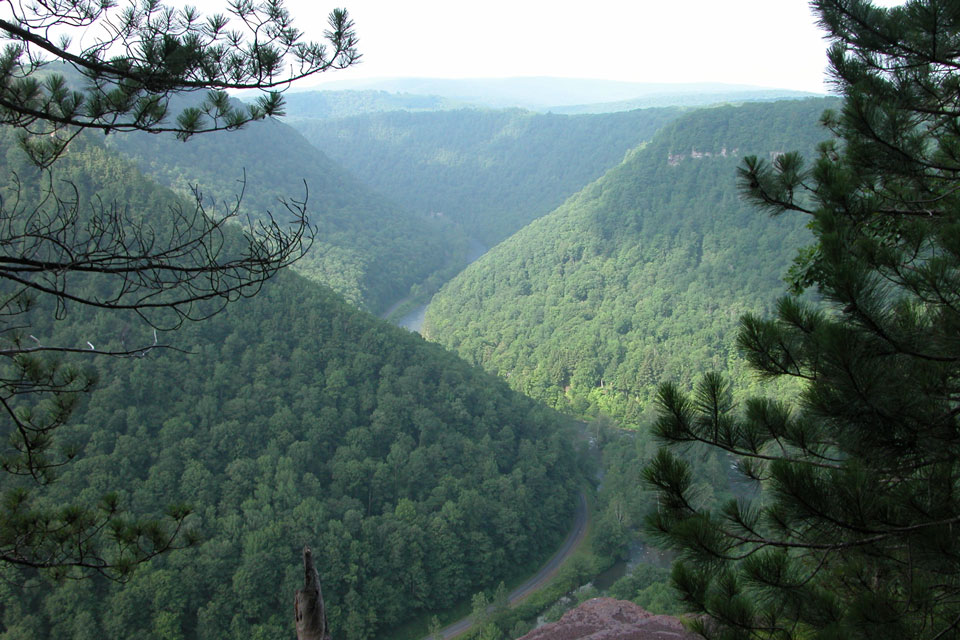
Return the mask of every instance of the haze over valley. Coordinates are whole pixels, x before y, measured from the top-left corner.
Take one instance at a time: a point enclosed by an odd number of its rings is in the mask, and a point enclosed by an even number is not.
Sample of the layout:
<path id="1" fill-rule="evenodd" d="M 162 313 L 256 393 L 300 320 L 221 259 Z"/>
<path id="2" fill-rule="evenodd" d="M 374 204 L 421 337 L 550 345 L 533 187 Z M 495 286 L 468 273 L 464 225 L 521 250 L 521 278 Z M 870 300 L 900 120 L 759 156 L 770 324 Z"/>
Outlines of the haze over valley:
<path id="1" fill-rule="evenodd" d="M 916 33 L 960 34 L 937 0 L 914 0 L 903 11 L 858 0 L 697 5 L 681 31 L 676 7 L 649 8 L 660 24 L 637 23 L 634 68 L 614 56 L 630 9 L 602 1 L 607 18 L 519 6 L 497 33 L 517 48 L 516 73 L 502 73 L 501 51 L 490 50 L 488 74 L 473 73 L 477 48 L 448 44 L 463 7 L 381 8 L 410 41 L 402 74 L 379 43 L 365 52 L 347 12 L 317 21 L 313 7 L 291 0 L 290 11 L 328 27 L 318 47 L 307 46 L 279 2 L 233 6 L 247 36 L 219 21 L 138 4 L 122 15 L 107 5 L 37 17 L 46 5 L 0 15 L 0 37 L 17 44 L 0 58 L 0 412 L 5 443 L 0 460 L 0 640 L 75 638 L 389 640 L 575 637 L 576 626 L 652 639 L 690 631 L 736 638 L 878 637 L 957 638 L 960 583 L 954 525 L 958 500 L 956 329 L 960 322 L 955 71 Z M 109 40 L 55 45 L 49 34 L 103 21 Z M 768 13 L 789 25 L 777 47 L 768 25 L 751 45 L 736 31 Z M 823 91 L 823 29 L 831 38 L 832 92 Z M 716 52 L 699 78 L 684 61 L 704 46 Z M 504 7 L 495 2 L 472 15 L 479 26 Z M 564 45 L 542 58 L 518 33 L 546 46 Z M 444 74 L 444 41 L 462 75 Z M 609 43 L 581 42 L 593 28 L 609 35 Z"/>
<path id="2" fill-rule="evenodd" d="M 306 257 L 253 300 L 173 335 L 190 356 L 165 355 L 135 364 L 98 362 L 99 384 L 75 415 L 71 437 L 84 444 L 85 456 L 61 476 L 50 499 L 119 484 L 132 510 L 158 514 L 171 498 L 193 504 L 192 528 L 204 539 L 198 547 L 151 563 L 127 584 L 105 588 L 105 609 L 87 596 L 73 596 L 74 618 L 112 635 L 144 623 L 173 625 L 185 637 L 227 637 L 287 626 L 285 591 L 274 586 L 294 581 L 298 569 L 288 556 L 307 525 L 323 572 L 330 622 L 348 638 L 385 637 L 387 627 L 467 598 L 548 552 L 566 530 L 579 477 L 589 472 L 572 421 L 610 416 L 617 428 L 642 428 L 658 380 L 674 376 L 689 385 L 700 372 L 719 367 L 746 381 L 731 343 L 739 313 L 770 308 L 792 249 L 806 241 L 802 228 L 758 215 L 739 202 L 731 177 L 742 156 L 811 147 L 819 134 L 815 121 L 827 103 L 823 98 L 696 108 L 679 106 L 578 115 L 474 107 L 406 110 L 408 94 L 359 94 L 352 92 L 322 94 L 326 104 L 353 104 L 358 116 L 288 117 L 189 140 L 135 133 L 82 141 L 58 168 L 91 193 L 120 198 L 98 187 L 94 174 L 124 185 L 161 183 L 183 198 L 196 183 L 210 207 L 233 198 L 243 177 L 243 212 L 282 211 L 277 198 L 300 198 L 306 181 L 317 239 Z M 19 592 L 9 626 L 42 636 L 66 623 L 27 611 L 46 611 L 44 600 L 78 589 L 68 584 L 45 591 Z M 45 330 L 63 337 L 95 325 L 98 344 L 120 341 L 136 324 L 74 310 L 65 320 Z M 373 317 L 401 301 L 408 310 L 431 299 L 423 332 L 467 361 Z M 633 535 L 625 528 L 603 544 L 604 557 L 618 557 Z M 365 110 L 366 100 L 397 101 L 400 109 Z M 178 596 L 156 600 L 163 581 L 175 580 Z"/>

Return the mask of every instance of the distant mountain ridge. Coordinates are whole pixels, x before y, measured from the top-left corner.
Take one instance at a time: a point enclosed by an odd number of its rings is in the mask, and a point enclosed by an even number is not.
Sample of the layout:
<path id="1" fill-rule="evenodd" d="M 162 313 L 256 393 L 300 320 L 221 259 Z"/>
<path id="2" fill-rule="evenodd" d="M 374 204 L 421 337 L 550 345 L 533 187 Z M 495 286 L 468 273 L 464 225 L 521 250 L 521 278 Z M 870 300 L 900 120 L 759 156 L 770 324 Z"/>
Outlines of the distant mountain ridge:
<path id="1" fill-rule="evenodd" d="M 351 303 L 377 313 L 408 293 L 411 287 L 448 268 L 455 274 L 466 262 L 466 237 L 445 221 L 421 216 L 364 186 L 360 180 L 302 137 L 296 130 L 272 117 L 235 131 L 210 133 L 182 142 L 169 135 L 158 136 L 142 133 L 109 135 L 106 143 L 135 161 L 143 173 L 183 193 L 198 184 L 209 208 L 213 203 L 232 202 L 243 187 L 242 212 L 256 220 L 266 210 L 275 211 L 282 218 L 281 198 L 298 199 L 308 195 L 308 213 L 318 232 L 313 248 L 296 267 L 300 272 L 333 288 Z"/>
<path id="2" fill-rule="evenodd" d="M 767 102 L 788 99 L 800 99 L 808 97 L 816 97 L 815 94 L 785 90 L 756 88 L 724 92 L 715 92 L 680 94 L 667 92 L 663 93 L 653 93 L 634 99 L 612 102 L 605 102 L 576 105 L 559 105 L 546 110 L 552 113 L 573 115 L 611 113 L 631 110 L 674 106 L 691 107 L 717 106 L 723 104 L 736 104 L 748 102 Z"/>
<path id="3" fill-rule="evenodd" d="M 291 202 L 306 199 L 307 216 L 318 232 L 311 250 L 294 268 L 299 272 L 334 289 L 350 303 L 376 313 L 429 282 L 444 281 L 467 264 L 468 238 L 445 220 L 418 215 L 385 196 L 372 191 L 287 124 L 273 117 L 249 123 L 237 131 L 217 131 L 194 136 L 184 143 L 171 134 L 115 131 L 102 139 L 107 146 L 134 161 L 140 171 L 162 185 L 193 199 L 192 189 L 197 188 L 209 215 L 239 203 L 241 217 L 255 223 L 264 221 L 265 212 L 272 212 L 281 224 L 287 219 L 283 199 Z M 68 64 L 52 63 L 39 75 L 62 74 L 70 86 L 79 87 L 86 81 Z M 205 92 L 179 94 L 171 104 L 172 113 L 201 104 Z"/>
<path id="4" fill-rule="evenodd" d="M 291 119 L 302 118 L 317 118 L 322 119 L 347 117 L 370 113 L 390 111 L 435 111 L 462 108 L 469 105 L 440 96 L 409 93 L 393 93 L 382 90 L 346 90 L 342 91 L 314 91 L 290 93 L 285 96 L 286 108 L 286 116 Z"/>
<path id="5" fill-rule="evenodd" d="M 817 94 L 777 88 L 717 83 L 649 83 L 614 81 L 597 79 L 575 79 L 544 77 L 443 79 L 437 78 L 385 78 L 333 80 L 310 89 L 310 93 L 323 94 L 341 91 L 382 91 L 391 93 L 438 97 L 460 103 L 497 108 L 517 107 L 538 111 L 556 111 L 566 107 L 607 104 L 614 110 L 651 106 L 680 106 L 745 101 L 761 96 L 765 99 L 809 97 Z M 627 102 L 632 106 L 615 106 Z M 288 97 L 293 98 L 299 93 L 290 93 Z"/>
<path id="6" fill-rule="evenodd" d="M 683 112 L 677 108 L 589 115 L 541 114 L 518 109 L 502 110 L 461 109 L 456 111 L 371 113 L 337 120 L 298 119 L 290 122 L 303 136 L 379 193 L 385 194 L 412 211 L 450 220 L 490 247 L 561 204 L 568 197 L 623 159 L 625 153 Z"/>

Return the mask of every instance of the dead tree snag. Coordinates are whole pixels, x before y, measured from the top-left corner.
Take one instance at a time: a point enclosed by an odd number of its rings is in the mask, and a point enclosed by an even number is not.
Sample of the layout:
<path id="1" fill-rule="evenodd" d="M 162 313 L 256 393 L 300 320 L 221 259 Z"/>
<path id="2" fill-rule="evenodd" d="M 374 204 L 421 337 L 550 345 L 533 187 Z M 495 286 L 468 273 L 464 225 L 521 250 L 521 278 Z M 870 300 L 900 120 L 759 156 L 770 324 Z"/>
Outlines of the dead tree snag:
<path id="1" fill-rule="evenodd" d="M 303 590 L 297 590 L 295 596 L 295 615 L 297 636 L 297 640 L 331 640 L 328 628 L 318 573 L 314 565 L 310 548 L 306 545 L 303 550 L 304 578 L 305 582 Z"/>

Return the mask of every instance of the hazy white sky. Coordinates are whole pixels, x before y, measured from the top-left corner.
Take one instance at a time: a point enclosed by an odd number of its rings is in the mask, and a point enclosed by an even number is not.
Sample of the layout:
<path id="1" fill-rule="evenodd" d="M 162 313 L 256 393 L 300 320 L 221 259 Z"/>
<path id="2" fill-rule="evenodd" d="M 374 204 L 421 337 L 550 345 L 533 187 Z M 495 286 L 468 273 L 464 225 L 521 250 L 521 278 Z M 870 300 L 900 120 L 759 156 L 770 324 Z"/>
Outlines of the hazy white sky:
<path id="1" fill-rule="evenodd" d="M 805 0 L 426 0 L 342 0 L 342 4 L 326 4 L 324 0 L 286 0 L 298 26 L 316 39 L 322 34 L 330 8 L 345 5 L 355 22 L 364 61 L 355 68 L 325 75 L 328 80 L 367 77 L 488 77 L 543 76 L 608 79 L 643 82 L 725 82 L 825 92 L 826 43 Z M 224 5 L 216 0 L 193 0 L 203 10 Z"/>

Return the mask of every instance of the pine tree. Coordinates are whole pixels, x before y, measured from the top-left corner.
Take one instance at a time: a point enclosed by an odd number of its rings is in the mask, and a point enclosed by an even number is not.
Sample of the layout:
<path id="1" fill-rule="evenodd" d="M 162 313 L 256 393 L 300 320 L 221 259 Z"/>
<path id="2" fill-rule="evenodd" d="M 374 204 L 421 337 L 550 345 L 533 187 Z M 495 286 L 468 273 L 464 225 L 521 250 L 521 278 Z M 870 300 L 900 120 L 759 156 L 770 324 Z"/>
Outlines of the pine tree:
<path id="1" fill-rule="evenodd" d="M 809 168 L 797 154 L 786 154 L 769 163 L 748 157 L 739 172 L 743 194 L 772 214 L 808 215 L 816 243 L 800 251 L 788 276 L 792 294 L 780 300 L 775 318 L 743 317 L 738 343 L 760 376 L 799 378 L 804 388 L 794 404 L 757 398 L 733 407 L 724 379 L 708 374 L 690 397 L 671 384 L 661 386 L 656 435 L 676 447 L 700 441 L 729 452 L 739 472 L 757 482 L 756 498 L 731 502 L 712 512 L 691 506 L 691 470 L 665 448 L 644 474 L 660 492 L 658 511 L 650 516 L 650 527 L 680 553 L 672 579 L 692 611 L 707 613 L 693 623 L 703 636 L 719 638 L 960 638 L 960 304 L 960 3 L 943 0 L 916 0 L 894 8 L 878 8 L 863 0 L 818 0 L 812 3 L 832 43 L 829 53 L 831 78 L 846 100 L 838 113 L 826 113 L 822 121 L 833 135 Z"/>
<path id="2" fill-rule="evenodd" d="M 224 12 L 204 16 L 191 6 L 178 9 L 154 0 L 134 0 L 122 5 L 112 0 L 53 0 L 42 2 L 10 0 L 0 20 L 0 122 L 18 128 L 21 144 L 38 166 L 49 167 L 81 131 L 94 130 L 108 134 L 115 131 L 172 132 L 184 140 L 197 133 L 238 128 L 251 121 L 283 113 L 282 91 L 295 81 L 333 69 L 344 69 L 358 60 L 357 39 L 346 10 L 337 9 L 330 13 L 324 42 L 306 41 L 281 0 L 239 0 L 228 2 Z M 264 93 L 251 105 L 238 105 L 228 99 L 228 89 L 253 89 Z M 196 104 L 178 109 L 170 107 L 174 97 L 193 92 L 205 94 Z"/>
<path id="3" fill-rule="evenodd" d="M 269 213 L 243 227 L 237 224 L 241 199 L 212 212 L 196 190 L 192 205 L 172 198 L 127 202 L 103 201 L 104 184 L 85 184 L 92 154 L 66 157 L 67 148 L 95 147 L 84 133 L 121 131 L 172 132 L 182 139 L 205 132 L 236 129 L 251 121 L 282 114 L 281 90 L 303 77 L 349 66 L 359 58 L 353 24 L 345 10 L 332 11 L 324 44 L 305 41 L 281 0 L 231 1 L 224 12 L 203 18 L 194 8 L 173 9 L 157 0 L 136 0 L 122 4 L 109 0 L 10 1 L 0 15 L 0 145 L 5 151 L 0 198 L 0 441 L 0 576 L 7 580 L 38 571 L 76 578 L 98 574 L 124 580 L 139 563 L 195 540 L 184 528 L 190 511 L 183 505 L 171 505 L 164 520 L 141 519 L 125 512 L 120 495 L 109 493 L 97 504 L 45 505 L 39 496 L 78 452 L 56 441 L 57 432 L 68 422 L 81 396 L 95 385 L 94 376 L 76 364 L 94 357 L 139 358 L 167 347 L 153 331 L 153 341 L 106 346 L 96 335 L 80 345 L 42 340 L 30 332 L 33 312 L 61 318 L 69 308 L 88 307 L 139 319 L 154 329 L 169 329 L 216 314 L 228 303 L 257 294 L 268 279 L 304 255 L 316 232 L 307 217 L 307 197 L 283 203 L 286 211 L 278 220 Z M 226 89 L 257 89 L 265 94 L 249 106 L 230 101 Z M 138 177 L 105 171 L 123 185 Z M 20 162 L 12 133 L 31 162 Z"/>

